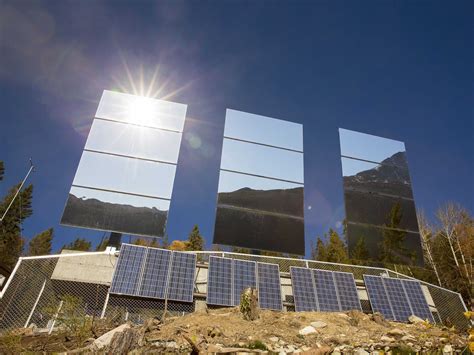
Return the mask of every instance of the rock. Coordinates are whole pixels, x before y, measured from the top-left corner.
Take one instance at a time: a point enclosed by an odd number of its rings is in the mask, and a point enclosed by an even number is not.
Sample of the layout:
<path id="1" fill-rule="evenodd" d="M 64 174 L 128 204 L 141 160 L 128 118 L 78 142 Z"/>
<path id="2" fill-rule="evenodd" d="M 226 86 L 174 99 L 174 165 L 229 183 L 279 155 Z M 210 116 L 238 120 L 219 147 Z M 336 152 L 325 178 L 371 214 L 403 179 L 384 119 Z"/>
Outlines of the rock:
<path id="1" fill-rule="evenodd" d="M 453 352 L 453 347 L 450 345 L 448 344 L 443 347 L 443 354 L 445 355 L 454 353 Z"/>
<path id="2" fill-rule="evenodd" d="M 337 316 L 348 320 L 349 319 L 351 318 L 346 314 L 344 313 L 338 313 Z"/>
<path id="3" fill-rule="evenodd" d="M 319 321 L 315 321 L 310 323 L 313 328 L 318 329 L 322 328 L 327 327 L 327 324 L 325 322 Z"/>
<path id="4" fill-rule="evenodd" d="M 425 321 L 424 320 L 420 318 L 415 315 L 410 315 L 408 319 L 411 324 L 416 324 L 425 323 Z"/>
<path id="5" fill-rule="evenodd" d="M 279 341 L 279 338 L 275 336 L 274 337 L 270 337 L 269 340 L 270 341 L 275 343 Z"/>
<path id="6" fill-rule="evenodd" d="M 395 336 L 401 336 L 405 335 L 405 332 L 397 328 L 394 328 L 387 332 L 388 335 Z"/>
<path id="7" fill-rule="evenodd" d="M 384 342 L 395 342 L 396 339 L 392 337 L 389 337 L 385 335 L 381 337 L 381 341 Z"/>
<path id="8" fill-rule="evenodd" d="M 370 355 L 368 354 L 370 353 L 365 350 L 360 348 L 356 350 L 353 353 L 356 355 Z"/>
<path id="9" fill-rule="evenodd" d="M 305 336 L 303 335 L 307 335 L 317 333 L 316 329 L 312 326 L 307 326 L 299 330 L 299 334 Z"/>
<path id="10" fill-rule="evenodd" d="M 381 313 L 377 312 L 375 312 L 375 313 L 371 315 L 370 319 L 376 323 L 385 327 L 390 327 L 390 323 L 387 321 L 385 319 Z"/>
<path id="11" fill-rule="evenodd" d="M 403 341 L 407 341 L 411 342 L 416 341 L 416 338 L 413 336 L 409 334 L 408 335 L 404 335 L 401 339 Z"/>
<path id="12" fill-rule="evenodd" d="M 249 321 L 253 321 L 259 318 L 258 294 L 256 289 L 250 288 L 246 288 L 242 293 L 240 299 L 240 305 L 239 309 L 242 314 L 244 319 Z"/>
<path id="13" fill-rule="evenodd" d="M 99 350 L 109 345 L 111 342 L 115 334 L 121 333 L 125 331 L 126 329 L 130 329 L 131 328 L 130 324 L 126 323 L 119 326 L 104 334 L 98 338 L 94 340 L 93 345 Z"/>
<path id="14" fill-rule="evenodd" d="M 432 347 L 433 345 L 433 343 L 429 341 L 428 341 L 424 343 L 424 346 L 428 348 Z"/>
<path id="15" fill-rule="evenodd" d="M 306 352 L 307 351 L 311 350 L 311 348 L 305 345 L 301 348 L 301 349 Z"/>
<path id="16" fill-rule="evenodd" d="M 448 339 L 443 337 L 439 339 L 441 343 L 447 343 L 448 341 Z"/>
<path id="17" fill-rule="evenodd" d="M 139 329 L 129 327 L 125 329 L 121 332 L 116 332 L 113 336 L 108 347 L 108 354 L 128 354 L 132 350 L 140 345 L 141 340 L 143 337 L 143 333 L 141 333 Z"/>
<path id="18" fill-rule="evenodd" d="M 280 339 L 278 343 L 278 344 L 283 345 L 287 344 L 286 343 L 284 340 Z"/>

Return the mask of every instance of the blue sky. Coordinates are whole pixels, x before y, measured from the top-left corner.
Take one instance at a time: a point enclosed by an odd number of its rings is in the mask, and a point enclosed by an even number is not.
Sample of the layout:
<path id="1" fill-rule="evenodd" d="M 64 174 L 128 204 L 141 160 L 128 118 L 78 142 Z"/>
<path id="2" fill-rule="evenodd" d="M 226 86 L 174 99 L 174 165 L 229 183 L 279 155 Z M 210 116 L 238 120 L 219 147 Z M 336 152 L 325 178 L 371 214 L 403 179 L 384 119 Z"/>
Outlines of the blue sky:
<path id="1" fill-rule="evenodd" d="M 224 119 L 227 108 L 278 118 L 304 124 L 306 230 L 307 250 L 314 237 L 337 225 L 344 215 L 338 133 L 339 127 L 391 138 L 405 142 L 416 203 L 430 215 L 445 201 L 456 201 L 474 211 L 473 86 L 473 59 L 472 2 L 466 1 L 229 1 L 81 1 L 0 1 L 0 102 L 2 109 L 0 132 L 0 159 L 6 163 L 6 178 L 0 185 L 2 195 L 27 172 L 29 157 L 38 167 L 31 180 L 35 186 L 32 217 L 24 224 L 24 236 L 29 237 L 49 227 L 55 227 L 55 249 L 79 236 L 98 242 L 103 233 L 59 226 L 59 220 L 103 89 L 143 92 L 188 105 L 187 116 L 170 210 L 168 230 L 171 239 L 183 239 L 197 222 L 210 245 L 212 237 Z"/>

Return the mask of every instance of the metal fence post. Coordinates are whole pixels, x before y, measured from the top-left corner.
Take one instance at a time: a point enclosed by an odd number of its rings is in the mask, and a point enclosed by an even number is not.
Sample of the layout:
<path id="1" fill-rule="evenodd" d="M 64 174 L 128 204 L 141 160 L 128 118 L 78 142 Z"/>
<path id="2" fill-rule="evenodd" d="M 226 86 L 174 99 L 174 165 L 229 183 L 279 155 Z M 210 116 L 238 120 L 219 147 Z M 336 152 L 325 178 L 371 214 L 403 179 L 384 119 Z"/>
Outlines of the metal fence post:
<path id="1" fill-rule="evenodd" d="M 28 325 L 35 310 L 40 299 L 45 288 L 46 282 L 47 280 L 45 279 L 43 283 L 42 287 L 37 297 L 30 313 L 26 322 L 25 323 L 24 327 L 25 329 Z"/>

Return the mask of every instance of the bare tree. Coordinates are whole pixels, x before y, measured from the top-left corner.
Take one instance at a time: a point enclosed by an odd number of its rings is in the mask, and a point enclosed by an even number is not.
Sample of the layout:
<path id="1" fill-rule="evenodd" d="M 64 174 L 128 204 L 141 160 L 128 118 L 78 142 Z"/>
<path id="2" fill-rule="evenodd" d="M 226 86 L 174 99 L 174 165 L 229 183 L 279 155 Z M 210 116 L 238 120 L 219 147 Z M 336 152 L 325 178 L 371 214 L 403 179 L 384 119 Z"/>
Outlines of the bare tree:
<path id="1" fill-rule="evenodd" d="M 433 269 L 435 273 L 439 285 L 442 286 L 441 280 L 439 275 L 438 270 L 433 258 L 433 254 L 431 248 L 430 240 L 432 236 L 433 230 L 428 221 L 425 215 L 423 210 L 417 210 L 418 225 L 419 224 L 421 240 L 424 253 L 428 262 Z"/>

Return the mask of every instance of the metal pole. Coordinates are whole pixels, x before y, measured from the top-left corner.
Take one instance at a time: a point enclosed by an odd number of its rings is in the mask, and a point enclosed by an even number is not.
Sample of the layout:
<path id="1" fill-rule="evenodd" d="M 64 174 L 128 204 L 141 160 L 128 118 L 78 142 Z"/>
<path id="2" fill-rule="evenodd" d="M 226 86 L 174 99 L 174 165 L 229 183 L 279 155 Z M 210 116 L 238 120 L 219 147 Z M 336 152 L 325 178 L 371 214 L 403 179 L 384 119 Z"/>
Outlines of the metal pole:
<path id="1" fill-rule="evenodd" d="M 13 204 L 18 195 L 29 176 L 32 171 L 34 170 L 34 166 L 30 158 L 30 165 L 31 165 L 25 177 L 22 181 L 19 188 L 10 202 L 7 208 L 0 219 L 0 222 L 2 222 L 9 210 Z"/>
<path id="2" fill-rule="evenodd" d="M 109 297 L 109 292 L 107 292 L 106 297 L 103 308 L 102 310 L 100 319 L 103 319 L 105 316 L 106 309 L 108 305 Z"/>
<path id="3" fill-rule="evenodd" d="M 40 299 L 45 288 L 46 282 L 46 278 L 45 281 L 44 281 L 41 289 L 38 295 L 30 313 L 26 322 L 25 323 L 24 327 L 25 329 L 28 325 L 35 310 Z"/>
<path id="4" fill-rule="evenodd" d="M 53 321 L 51 325 L 51 327 L 48 333 L 50 335 L 52 332 L 54 328 L 55 323 L 57 319 L 59 313 L 63 305 L 63 301 L 61 300 L 57 311 L 55 315 L 54 316 Z"/>
<path id="5" fill-rule="evenodd" d="M 17 262 L 5 285 L 3 289 L 0 293 L 0 299 L 2 299 L 9 286 L 17 271 L 21 263 L 23 258 L 21 257 L 20 257 Z"/>

